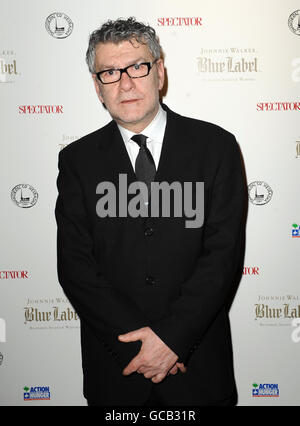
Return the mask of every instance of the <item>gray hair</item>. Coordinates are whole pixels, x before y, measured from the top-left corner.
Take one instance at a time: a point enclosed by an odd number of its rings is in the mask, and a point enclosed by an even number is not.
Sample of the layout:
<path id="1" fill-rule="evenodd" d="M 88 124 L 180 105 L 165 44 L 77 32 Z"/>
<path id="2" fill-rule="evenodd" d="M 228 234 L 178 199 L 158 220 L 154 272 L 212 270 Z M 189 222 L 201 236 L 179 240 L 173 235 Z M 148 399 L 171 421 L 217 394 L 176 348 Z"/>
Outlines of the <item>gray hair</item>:
<path id="1" fill-rule="evenodd" d="M 134 39 L 141 44 L 147 44 L 148 47 L 154 59 L 160 59 L 162 52 L 157 35 L 154 29 L 148 25 L 136 21 L 135 17 L 131 17 L 125 20 L 120 18 L 114 21 L 109 20 L 100 27 L 91 33 L 89 39 L 89 45 L 86 54 L 86 60 L 90 73 L 94 73 L 96 72 L 94 64 L 95 60 L 95 50 L 98 43 L 105 43 L 107 42 L 118 43 L 122 41 L 130 41 Z"/>

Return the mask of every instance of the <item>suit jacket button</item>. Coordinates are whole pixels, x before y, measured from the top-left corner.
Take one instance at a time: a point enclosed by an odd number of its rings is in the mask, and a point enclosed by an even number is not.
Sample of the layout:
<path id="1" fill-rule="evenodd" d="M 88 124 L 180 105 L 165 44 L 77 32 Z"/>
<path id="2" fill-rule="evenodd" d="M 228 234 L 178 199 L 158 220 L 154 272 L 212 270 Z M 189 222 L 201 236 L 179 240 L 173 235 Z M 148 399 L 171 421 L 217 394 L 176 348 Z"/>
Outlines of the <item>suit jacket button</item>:
<path id="1" fill-rule="evenodd" d="M 154 285 L 155 283 L 155 279 L 151 276 L 147 276 L 145 280 L 146 280 L 146 284 L 150 285 Z"/>
<path id="2" fill-rule="evenodd" d="M 153 234 L 154 230 L 153 228 L 149 227 L 145 229 L 144 234 L 146 236 L 151 236 Z"/>

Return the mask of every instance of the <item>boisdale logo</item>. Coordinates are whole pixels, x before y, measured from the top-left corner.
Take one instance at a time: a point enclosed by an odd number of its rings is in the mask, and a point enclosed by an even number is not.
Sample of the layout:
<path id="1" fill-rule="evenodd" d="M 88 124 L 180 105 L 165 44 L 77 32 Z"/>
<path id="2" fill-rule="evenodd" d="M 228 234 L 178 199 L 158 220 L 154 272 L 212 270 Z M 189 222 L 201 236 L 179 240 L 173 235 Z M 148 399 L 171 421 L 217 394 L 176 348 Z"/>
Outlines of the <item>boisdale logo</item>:
<path id="1" fill-rule="evenodd" d="M 256 104 L 256 110 L 259 111 L 300 111 L 300 102 L 294 101 L 296 102 L 260 102 Z"/>
<path id="2" fill-rule="evenodd" d="M 20 270 L 1 270 L 0 273 L 0 279 L 4 280 L 15 279 L 28 279 L 28 271 Z"/>
<path id="3" fill-rule="evenodd" d="M 19 184 L 14 187 L 11 192 L 11 198 L 14 203 L 19 207 L 24 208 L 29 208 L 35 205 L 38 199 L 38 194 L 36 190 L 30 185 L 28 184 Z"/>
<path id="4" fill-rule="evenodd" d="M 51 396 L 50 391 L 50 387 L 48 386 L 32 386 L 30 387 L 26 386 L 22 389 L 24 390 L 23 397 L 24 401 L 45 400 L 50 400 Z"/>
<path id="5" fill-rule="evenodd" d="M 22 106 L 18 106 L 19 115 L 20 114 L 31 114 L 29 115 L 36 114 L 47 114 L 45 115 L 54 114 L 63 114 L 63 106 L 61 105 L 20 105 Z"/>
<path id="6" fill-rule="evenodd" d="M 248 196 L 251 203 L 255 205 L 264 205 L 268 203 L 271 199 L 273 195 L 273 191 L 269 185 L 265 182 L 261 181 L 257 181 L 250 183 L 248 186 Z"/>
<path id="7" fill-rule="evenodd" d="M 76 312 L 70 305 L 66 298 L 56 297 L 52 298 L 28 299 L 25 307 L 24 308 L 24 324 L 32 330 L 35 329 L 75 329 L 79 328 L 79 318 Z"/>
<path id="8" fill-rule="evenodd" d="M 214 81 L 218 80 L 227 81 L 252 81 L 256 79 L 256 75 L 260 72 L 259 65 L 259 59 L 255 48 L 247 48 L 229 47 L 227 48 L 202 48 L 200 51 L 200 56 L 197 57 L 197 68 L 198 72 L 205 81 Z"/>
<path id="9" fill-rule="evenodd" d="M 161 18 L 157 18 L 157 26 L 164 27 L 170 27 L 168 26 L 177 27 L 201 27 L 203 24 L 202 19 L 204 18 L 200 17 L 159 17 Z"/>
<path id="10" fill-rule="evenodd" d="M 293 224 L 292 225 L 292 232 L 291 234 L 292 238 L 300 238 L 300 225 L 299 225 L 295 223 Z"/>
<path id="11" fill-rule="evenodd" d="M 3 50 L 1 51 L 0 52 L 0 83 L 11 83 L 15 82 L 15 76 L 19 75 L 19 73 L 17 69 L 17 60 L 16 60 L 14 51 L 7 50 Z"/>
<path id="12" fill-rule="evenodd" d="M 279 388 L 278 384 L 272 383 L 274 384 L 269 383 L 265 383 L 261 384 L 253 383 L 252 386 L 253 386 L 252 391 L 252 397 L 279 397 Z"/>
<path id="13" fill-rule="evenodd" d="M 64 13 L 58 12 L 54 12 L 56 13 L 53 13 L 47 17 L 45 23 L 45 27 L 48 33 L 53 37 L 59 39 L 63 39 L 67 37 L 72 33 L 74 25 L 71 19 Z"/>
<path id="14" fill-rule="evenodd" d="M 291 14 L 288 19 L 288 26 L 291 31 L 296 35 L 300 36 L 300 10 L 297 10 L 292 13 Z"/>

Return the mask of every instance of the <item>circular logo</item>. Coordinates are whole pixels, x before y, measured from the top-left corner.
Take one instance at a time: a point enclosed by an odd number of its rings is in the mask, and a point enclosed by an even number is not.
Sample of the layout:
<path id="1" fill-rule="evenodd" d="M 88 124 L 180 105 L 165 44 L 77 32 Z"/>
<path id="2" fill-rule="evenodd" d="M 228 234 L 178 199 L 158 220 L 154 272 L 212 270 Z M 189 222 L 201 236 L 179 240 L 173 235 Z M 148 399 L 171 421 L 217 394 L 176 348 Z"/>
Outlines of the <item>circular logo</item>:
<path id="1" fill-rule="evenodd" d="M 46 29 L 50 35 L 56 38 L 62 39 L 67 37 L 71 34 L 73 30 L 73 26 L 74 26 L 72 21 L 67 15 L 63 13 L 55 12 L 50 15 L 46 18 L 45 25 Z"/>
<path id="2" fill-rule="evenodd" d="M 262 205 L 266 204 L 271 200 L 273 193 L 273 192 L 270 186 L 266 183 L 262 181 L 255 181 L 248 185 L 248 193 L 249 199 L 253 204 L 258 205 Z"/>
<path id="3" fill-rule="evenodd" d="M 289 17 L 288 21 L 288 25 L 291 31 L 295 34 L 300 36 L 300 10 L 296 10 L 296 11 L 292 13 Z"/>
<path id="4" fill-rule="evenodd" d="M 11 197 L 12 201 L 16 203 L 18 207 L 27 208 L 34 206 L 36 203 L 38 198 L 38 194 L 36 190 L 30 185 L 26 184 L 19 184 L 12 189 L 11 193 Z"/>

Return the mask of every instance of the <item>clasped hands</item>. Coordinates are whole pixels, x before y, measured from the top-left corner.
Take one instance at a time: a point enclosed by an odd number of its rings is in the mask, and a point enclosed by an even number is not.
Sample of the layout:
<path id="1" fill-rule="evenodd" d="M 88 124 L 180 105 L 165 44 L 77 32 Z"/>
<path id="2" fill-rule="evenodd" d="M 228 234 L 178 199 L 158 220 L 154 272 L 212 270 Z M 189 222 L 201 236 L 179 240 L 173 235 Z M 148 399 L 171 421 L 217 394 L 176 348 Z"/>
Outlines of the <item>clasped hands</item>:
<path id="1" fill-rule="evenodd" d="M 179 369 L 182 373 L 186 373 L 186 368 L 183 363 L 177 362 L 178 356 L 154 333 L 150 327 L 144 327 L 118 336 L 118 339 L 122 342 L 126 343 L 140 340 L 142 344 L 140 351 L 123 370 L 123 375 L 129 375 L 135 371 L 144 375 L 144 378 L 151 379 L 153 383 L 159 383 L 169 374 L 175 375 Z"/>

